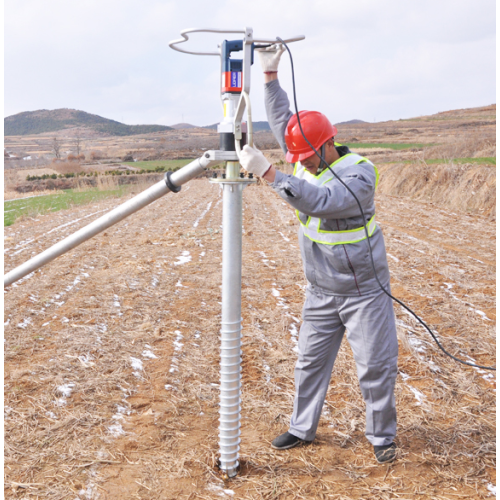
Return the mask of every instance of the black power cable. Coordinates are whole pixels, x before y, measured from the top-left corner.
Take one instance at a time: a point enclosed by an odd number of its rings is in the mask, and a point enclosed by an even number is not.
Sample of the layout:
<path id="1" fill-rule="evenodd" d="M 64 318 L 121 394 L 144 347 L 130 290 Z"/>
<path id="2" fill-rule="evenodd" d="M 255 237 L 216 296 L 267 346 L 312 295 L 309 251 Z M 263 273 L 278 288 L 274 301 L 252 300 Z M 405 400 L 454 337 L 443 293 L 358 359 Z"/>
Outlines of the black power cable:
<path id="1" fill-rule="evenodd" d="M 356 195 L 349 187 L 334 171 L 327 163 L 324 158 L 312 145 L 307 138 L 302 128 L 299 115 L 296 94 L 294 70 L 292 54 L 288 46 L 281 38 L 277 37 L 277 40 L 285 47 L 288 52 L 290 57 L 292 77 L 294 102 L 297 119 L 300 130 L 304 138 L 316 155 L 320 158 L 321 164 L 325 165 L 342 185 L 347 189 L 354 198 L 360 210 L 362 218 L 370 255 L 371 263 L 377 283 L 383 292 L 413 315 L 423 327 L 427 330 L 443 353 L 458 362 L 462 364 L 477 368 L 496 371 L 496 367 L 488 367 L 479 365 L 459 359 L 450 353 L 446 351 L 428 325 L 412 310 L 400 300 L 391 295 L 384 287 L 379 280 L 375 267 L 370 239 L 367 228 L 366 218 L 360 202 Z"/>

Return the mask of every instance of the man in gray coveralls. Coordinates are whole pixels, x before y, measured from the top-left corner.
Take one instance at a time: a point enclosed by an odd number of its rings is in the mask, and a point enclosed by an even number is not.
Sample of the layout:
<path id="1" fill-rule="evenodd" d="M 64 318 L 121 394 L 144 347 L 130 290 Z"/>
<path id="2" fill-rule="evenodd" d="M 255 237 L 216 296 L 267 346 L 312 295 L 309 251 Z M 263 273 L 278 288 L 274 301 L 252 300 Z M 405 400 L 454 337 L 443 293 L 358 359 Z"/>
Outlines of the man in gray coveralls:
<path id="1" fill-rule="evenodd" d="M 265 103 L 269 124 L 289 163 L 295 163 L 294 174 L 287 175 L 275 169 L 260 151 L 245 145 L 239 161 L 247 171 L 263 177 L 285 201 L 295 208 L 300 222 L 299 237 L 304 270 L 308 282 L 298 345 L 299 354 L 295 369 L 295 400 L 289 430 L 272 441 L 273 448 L 284 450 L 314 440 L 335 360 L 345 331 L 353 352 L 362 394 L 366 404 L 366 437 L 374 447 L 374 453 L 379 463 L 392 462 L 396 455 L 396 413 L 394 391 L 397 368 L 398 345 L 392 301 L 380 288 L 375 278 L 370 258 L 368 244 L 359 208 L 352 194 L 338 181 L 304 140 L 297 123 L 297 117 L 291 112 L 288 97 L 279 84 L 277 74 L 280 57 L 284 49 L 279 45 L 258 51 L 265 76 Z M 301 111 L 299 115 L 304 133 L 330 166 L 358 197 L 365 214 L 377 276 L 386 290 L 390 290 L 390 279 L 383 235 L 375 220 L 374 194 L 378 180 L 378 170 L 369 160 L 351 152 L 348 148 L 334 143 L 336 129 L 321 112 Z"/>

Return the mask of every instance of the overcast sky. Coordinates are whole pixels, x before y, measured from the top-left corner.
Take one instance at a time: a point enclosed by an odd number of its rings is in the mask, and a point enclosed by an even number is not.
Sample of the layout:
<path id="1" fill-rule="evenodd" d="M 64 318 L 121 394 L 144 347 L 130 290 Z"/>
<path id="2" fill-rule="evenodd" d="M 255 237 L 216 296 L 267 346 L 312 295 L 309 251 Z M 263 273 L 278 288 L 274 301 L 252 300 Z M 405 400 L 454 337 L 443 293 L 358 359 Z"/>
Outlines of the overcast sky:
<path id="1" fill-rule="evenodd" d="M 305 35 L 307 39 L 290 45 L 294 58 L 299 108 L 323 111 L 334 123 L 358 118 L 370 122 L 413 117 L 447 110 L 495 104 L 495 0 L 270 0 L 175 0 L 5 0 L 5 95 L 4 116 L 40 109 L 74 108 L 130 124 L 174 124 L 182 121 L 198 125 L 215 123 L 221 120 L 218 58 L 183 54 L 168 48 L 168 42 L 179 37 L 179 32 L 185 28 L 253 29 L 255 37 L 289 38 L 295 35 Z M 266 120 L 263 102 L 263 77 L 257 60 L 252 69 L 251 95 L 254 120 Z M 201 35 L 193 35 L 189 48 L 215 51 L 221 39 L 236 39 L 235 35 Z M 285 53 L 280 66 L 280 83 L 291 95 L 290 61 Z"/>

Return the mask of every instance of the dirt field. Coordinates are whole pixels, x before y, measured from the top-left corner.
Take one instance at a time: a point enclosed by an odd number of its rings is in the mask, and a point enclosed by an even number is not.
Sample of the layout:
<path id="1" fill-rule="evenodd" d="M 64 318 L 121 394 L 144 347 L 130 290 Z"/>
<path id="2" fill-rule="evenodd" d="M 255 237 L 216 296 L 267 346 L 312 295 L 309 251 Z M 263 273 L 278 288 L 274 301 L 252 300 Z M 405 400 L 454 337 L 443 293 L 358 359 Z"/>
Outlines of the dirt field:
<path id="1" fill-rule="evenodd" d="M 5 497 L 33 499 L 208 499 L 216 498 L 269 499 L 376 499 L 413 498 L 426 499 L 489 498 L 495 485 L 495 373 L 464 367 L 441 355 L 428 335 L 396 304 L 400 348 L 399 369 L 396 388 L 400 458 L 392 465 L 378 466 L 364 434 L 364 409 L 350 348 L 344 340 L 334 371 L 315 443 L 280 453 L 270 448 L 270 440 L 287 428 L 293 400 L 293 367 L 305 285 L 297 239 L 297 223 L 291 209 L 267 186 L 251 186 L 244 191 L 243 300 L 243 370 L 241 472 L 235 480 L 224 479 L 216 467 L 218 448 L 218 397 L 222 199 L 219 187 L 202 179 L 188 183 L 178 195 L 169 195 L 7 289 L 5 297 Z M 491 218 L 452 211 L 435 205 L 379 194 L 377 201 L 377 219 L 384 232 L 392 277 L 392 291 L 425 319 L 452 353 L 484 365 L 495 365 L 495 224 Z M 108 211 L 117 201 L 108 201 L 19 222 L 5 229 L 5 269 L 9 270 Z"/>

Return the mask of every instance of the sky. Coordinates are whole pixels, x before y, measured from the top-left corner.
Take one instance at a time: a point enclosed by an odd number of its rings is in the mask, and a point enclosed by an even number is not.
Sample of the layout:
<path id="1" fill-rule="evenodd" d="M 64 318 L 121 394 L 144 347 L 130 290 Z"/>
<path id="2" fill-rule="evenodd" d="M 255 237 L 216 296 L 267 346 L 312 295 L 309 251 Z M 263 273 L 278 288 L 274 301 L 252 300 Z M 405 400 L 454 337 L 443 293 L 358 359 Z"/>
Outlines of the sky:
<path id="1" fill-rule="evenodd" d="M 305 34 L 305 40 L 290 45 L 294 60 L 299 109 L 320 110 L 334 123 L 355 119 L 374 122 L 421 116 L 448 110 L 488 105 L 496 102 L 495 86 L 495 0 L 308 0 L 174 0 L 5 0 L 4 44 L 4 116 L 41 109 L 74 108 L 129 124 L 154 124 L 171 125 L 181 122 L 202 126 L 221 121 L 219 62 L 217 57 L 182 54 L 169 48 L 168 42 L 179 37 L 180 30 L 191 28 L 242 29 L 252 26 L 255 38 L 288 38 Z M 250 95 L 254 121 L 266 120 L 262 71 L 257 59 L 253 65 Z M 216 51 L 220 41 L 237 39 L 240 35 L 196 34 L 183 46 L 190 50 Z M 284 53 L 279 68 L 280 85 L 292 96 L 292 86 L 289 57 Z"/>

